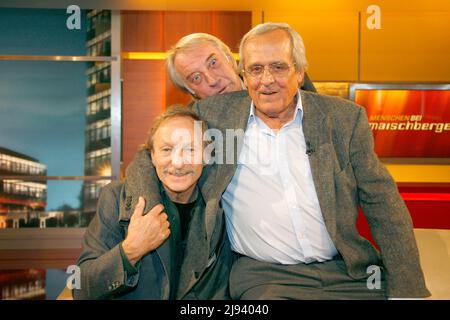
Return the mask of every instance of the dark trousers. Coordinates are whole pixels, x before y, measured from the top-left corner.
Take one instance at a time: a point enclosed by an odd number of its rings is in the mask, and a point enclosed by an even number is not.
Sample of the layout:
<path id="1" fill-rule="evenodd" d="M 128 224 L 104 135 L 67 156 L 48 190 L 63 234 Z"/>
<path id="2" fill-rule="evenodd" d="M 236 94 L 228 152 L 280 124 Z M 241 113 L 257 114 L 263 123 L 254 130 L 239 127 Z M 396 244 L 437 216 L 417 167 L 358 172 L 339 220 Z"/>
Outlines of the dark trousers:
<path id="1" fill-rule="evenodd" d="M 282 265 L 258 261 L 245 256 L 240 256 L 235 258 L 230 277 L 230 291 L 232 299 L 251 300 L 276 300 L 293 299 L 300 300 L 357 299 L 386 299 L 384 277 L 381 277 L 381 289 L 369 289 L 367 279 L 355 280 L 348 275 L 344 261 L 339 257 L 332 260 L 320 263 L 318 262 L 307 264 L 302 263 L 294 265 Z"/>

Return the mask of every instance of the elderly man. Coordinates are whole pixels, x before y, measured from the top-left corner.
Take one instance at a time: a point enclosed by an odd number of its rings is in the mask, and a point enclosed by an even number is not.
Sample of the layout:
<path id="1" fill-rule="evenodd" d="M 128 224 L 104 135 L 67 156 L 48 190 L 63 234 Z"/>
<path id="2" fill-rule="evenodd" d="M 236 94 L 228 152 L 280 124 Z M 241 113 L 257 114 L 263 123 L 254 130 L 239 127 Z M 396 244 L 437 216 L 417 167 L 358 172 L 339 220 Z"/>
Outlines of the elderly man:
<path id="1" fill-rule="evenodd" d="M 167 62 L 167 70 L 170 78 L 176 87 L 192 96 L 196 100 L 212 96 L 218 94 L 242 90 L 244 87 L 238 71 L 237 65 L 228 46 L 217 38 L 209 34 L 203 33 L 195 33 L 182 37 L 168 53 Z M 302 87 L 303 90 L 316 91 L 309 78 L 305 74 L 305 80 Z"/>
<path id="2" fill-rule="evenodd" d="M 257 26 L 244 36 L 240 45 L 241 67 L 248 90 L 218 95 L 197 102 L 191 107 L 207 120 L 209 127 L 216 129 L 216 162 L 226 158 L 226 164 L 217 163 L 210 167 L 204 180 L 209 198 L 206 214 L 224 210 L 228 236 L 236 256 L 230 277 L 230 292 L 233 299 L 360 299 L 419 298 L 429 296 L 424 280 L 409 214 L 392 178 L 374 153 L 372 133 L 364 109 L 351 102 L 338 98 L 319 95 L 298 89 L 307 68 L 304 46 L 300 36 L 286 24 L 267 23 Z M 367 240 L 360 236 L 356 227 L 359 205 L 366 216 L 375 240 L 380 247 L 381 253 Z M 145 179 L 147 185 L 152 185 L 151 166 L 146 166 L 145 155 L 138 155 L 133 165 L 148 173 Z M 138 193 L 139 188 L 130 185 L 128 191 Z M 237 145 L 228 144 L 236 140 L 231 134 L 238 136 Z M 220 144 L 220 135 L 226 140 Z"/>
<path id="3" fill-rule="evenodd" d="M 227 223 L 227 230 L 232 249 L 238 255 L 230 276 L 230 292 L 233 299 L 351 299 L 418 298 L 428 296 L 420 264 L 410 216 L 392 178 L 374 153 L 372 135 L 364 109 L 348 101 L 298 90 L 298 84 L 302 82 L 307 65 L 303 43 L 299 35 L 286 24 L 266 23 L 257 26 L 243 37 L 240 48 L 240 64 L 248 91 L 217 96 L 195 103 L 192 108 L 205 117 L 211 127 L 220 129 L 224 136 L 229 129 L 242 129 L 245 133 L 242 141 L 236 148 L 241 151 L 235 164 L 217 165 L 215 194 L 218 200 L 217 207 L 223 207 Z M 365 239 L 360 236 L 355 225 L 359 205 L 362 209 L 370 225 L 375 240 L 381 249 L 380 253 Z M 368 279 L 372 274 L 378 281 Z M 249 162 L 249 158 L 262 160 Z"/>
<path id="4" fill-rule="evenodd" d="M 205 225 L 205 191 L 198 188 L 197 183 L 203 168 L 202 160 L 203 149 L 202 134 L 206 127 L 194 131 L 194 122 L 203 123 L 197 115 L 185 107 L 176 106 L 169 109 L 156 120 L 149 137 L 146 148 L 160 182 L 153 186 L 144 186 L 145 190 L 140 191 L 134 211 L 131 212 L 132 195 L 125 191 L 122 183 L 112 183 L 103 189 L 99 201 L 97 213 L 86 232 L 82 254 L 77 263 L 81 268 L 81 288 L 73 291 L 75 299 L 226 299 L 228 295 L 228 277 L 231 266 L 231 256 L 221 216 L 209 213 L 208 220 L 215 221 L 214 236 L 207 243 Z M 157 204 L 148 213 L 145 209 L 145 199 L 155 198 L 165 206 Z M 139 185 L 143 181 L 139 178 L 125 183 Z M 145 176 L 145 172 L 134 172 L 139 177 Z"/>

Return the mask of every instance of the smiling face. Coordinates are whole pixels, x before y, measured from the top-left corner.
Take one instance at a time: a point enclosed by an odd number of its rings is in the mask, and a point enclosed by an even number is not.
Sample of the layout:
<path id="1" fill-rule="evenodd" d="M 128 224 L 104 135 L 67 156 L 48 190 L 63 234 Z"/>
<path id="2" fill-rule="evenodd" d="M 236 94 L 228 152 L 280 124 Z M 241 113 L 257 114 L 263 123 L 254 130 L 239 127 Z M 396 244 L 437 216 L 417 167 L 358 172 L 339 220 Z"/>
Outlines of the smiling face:
<path id="1" fill-rule="evenodd" d="M 296 70 L 291 51 L 291 42 L 288 34 L 282 30 L 277 30 L 262 34 L 248 40 L 243 51 L 245 64 L 244 70 L 249 70 L 261 66 L 265 69 L 261 76 L 255 77 L 244 71 L 244 81 L 248 89 L 248 91 L 255 105 L 257 115 L 272 128 L 277 127 L 290 120 L 294 113 L 295 108 L 294 99 L 298 89 L 299 85 L 303 81 L 304 72 Z M 270 71 L 269 65 L 275 68 L 278 66 L 288 66 L 288 69 L 284 75 L 273 75 Z"/>
<path id="2" fill-rule="evenodd" d="M 153 136 L 153 148 L 151 152 L 153 165 L 154 165 L 158 176 L 171 200 L 180 203 L 187 203 L 202 172 L 203 166 L 201 159 L 203 152 L 202 131 L 194 131 L 194 119 L 184 116 L 177 116 L 166 120 L 161 124 Z"/>
<path id="3" fill-rule="evenodd" d="M 240 78 L 235 71 L 232 61 L 228 58 L 212 44 L 207 43 L 192 50 L 181 52 L 177 54 L 174 61 L 175 69 L 187 85 L 195 94 L 200 99 L 214 95 L 229 92 L 242 90 Z"/>

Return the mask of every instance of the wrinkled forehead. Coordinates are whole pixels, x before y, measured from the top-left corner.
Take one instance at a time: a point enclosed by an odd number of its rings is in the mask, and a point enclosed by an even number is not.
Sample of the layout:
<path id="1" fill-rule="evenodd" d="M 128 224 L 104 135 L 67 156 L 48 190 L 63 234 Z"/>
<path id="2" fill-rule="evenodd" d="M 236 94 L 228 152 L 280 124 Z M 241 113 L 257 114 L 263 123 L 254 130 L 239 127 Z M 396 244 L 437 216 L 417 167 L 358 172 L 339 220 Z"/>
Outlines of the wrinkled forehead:
<path id="1" fill-rule="evenodd" d="M 196 121 L 190 117 L 173 117 L 175 118 L 170 118 L 163 121 L 155 133 L 154 138 L 154 145 L 164 144 L 168 144 L 172 145 L 181 143 L 184 144 L 191 144 L 202 138 L 202 124 L 200 121 Z"/>

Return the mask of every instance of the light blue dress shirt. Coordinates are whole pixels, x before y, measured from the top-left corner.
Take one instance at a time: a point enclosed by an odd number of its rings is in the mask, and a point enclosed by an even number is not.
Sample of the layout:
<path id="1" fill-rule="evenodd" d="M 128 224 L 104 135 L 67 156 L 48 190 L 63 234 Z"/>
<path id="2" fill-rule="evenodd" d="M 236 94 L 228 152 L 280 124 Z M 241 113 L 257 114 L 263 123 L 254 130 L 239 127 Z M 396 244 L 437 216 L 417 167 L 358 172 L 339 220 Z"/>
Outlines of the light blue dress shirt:
<path id="1" fill-rule="evenodd" d="M 316 261 L 322 262 L 333 258 L 338 253 L 326 228 L 315 189 L 308 157 L 305 139 L 302 128 L 303 111 L 300 93 L 297 93 L 298 101 L 293 119 L 276 132 L 271 129 L 259 118 L 255 115 L 255 108 L 252 102 L 243 144 L 236 171 L 222 198 L 227 227 L 228 236 L 234 251 L 261 261 L 284 264 L 308 263 Z"/>

